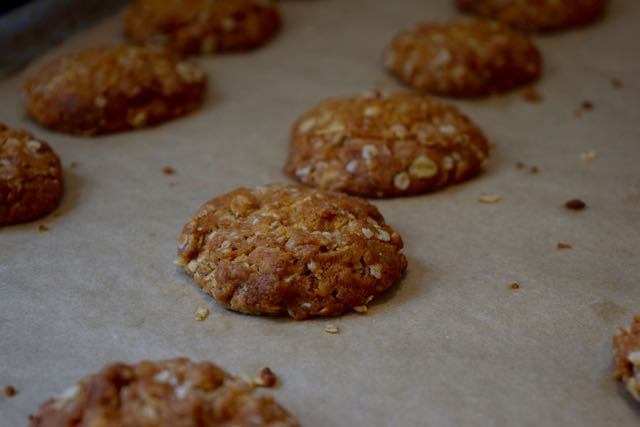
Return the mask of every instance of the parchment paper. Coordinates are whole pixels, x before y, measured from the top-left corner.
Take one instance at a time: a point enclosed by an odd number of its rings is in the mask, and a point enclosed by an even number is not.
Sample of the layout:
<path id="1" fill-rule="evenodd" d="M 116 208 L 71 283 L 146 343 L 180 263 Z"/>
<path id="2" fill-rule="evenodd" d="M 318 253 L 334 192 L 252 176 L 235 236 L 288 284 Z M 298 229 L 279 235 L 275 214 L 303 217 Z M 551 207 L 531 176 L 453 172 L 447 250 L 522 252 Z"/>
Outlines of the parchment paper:
<path id="1" fill-rule="evenodd" d="M 43 129 L 25 116 L 21 90 L 26 73 L 0 82 L 0 120 L 11 126 L 27 128 L 56 148 L 66 167 L 67 192 L 57 213 L 35 223 L 0 228 L 0 385 L 13 384 L 20 392 L 14 399 L 0 397 L 0 425 L 24 425 L 41 402 L 110 362 L 185 356 L 213 361 L 234 373 L 252 374 L 269 365 L 282 381 L 273 394 L 306 426 L 632 426 L 640 422 L 640 408 L 611 377 L 611 336 L 640 312 L 640 170 L 640 47 L 640 3 L 633 0 L 613 0 L 607 18 L 591 27 L 535 38 L 545 57 L 545 73 L 537 87 L 545 99 L 539 104 L 526 103 L 519 92 L 477 101 L 453 101 L 482 126 L 495 145 L 486 173 L 474 180 L 434 194 L 374 202 L 404 238 L 410 268 L 401 283 L 372 304 L 368 313 L 299 322 L 242 315 L 222 309 L 172 263 L 181 227 L 205 200 L 237 187 L 287 180 L 281 172 L 287 149 L 288 128 L 295 118 L 322 98 L 355 94 L 368 89 L 403 89 L 381 66 L 381 49 L 396 32 L 421 20 L 444 20 L 458 15 L 450 1 L 317 0 L 281 2 L 285 25 L 279 36 L 257 52 L 199 58 L 211 77 L 206 104 L 191 116 L 151 129 L 96 138 L 72 137 Z M 69 41 L 50 55 L 80 47 L 122 41 L 120 14 Z M 579 197 L 589 205 L 585 212 L 571 212 L 562 207 L 566 200 Z M 193 311 L 202 304 L 212 310 L 208 320 L 196 323 Z M 477 197 L 483 192 L 503 196 L 497 204 L 480 204 Z M 515 168 L 517 160 L 541 169 L 537 175 Z M 574 115 L 582 100 L 592 101 L 595 109 Z M 322 331 L 329 322 L 339 325 L 341 333 L 333 336 Z M 597 151 L 593 163 L 580 161 L 580 152 Z M 557 242 L 572 243 L 572 250 L 557 251 Z M 161 169 L 171 165 L 177 174 L 165 177 Z M 610 85 L 612 77 L 623 81 L 619 90 Z M 522 286 L 519 290 L 508 289 L 514 280 Z M 51 228 L 39 233 L 38 224 Z"/>

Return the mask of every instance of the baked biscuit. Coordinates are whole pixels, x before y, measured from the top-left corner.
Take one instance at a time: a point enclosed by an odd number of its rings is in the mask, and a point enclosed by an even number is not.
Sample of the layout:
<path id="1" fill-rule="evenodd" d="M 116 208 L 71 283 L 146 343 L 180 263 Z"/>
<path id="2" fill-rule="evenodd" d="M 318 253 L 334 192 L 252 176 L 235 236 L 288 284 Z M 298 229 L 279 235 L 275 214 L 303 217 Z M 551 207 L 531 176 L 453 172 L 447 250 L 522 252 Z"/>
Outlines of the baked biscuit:
<path id="1" fill-rule="evenodd" d="M 627 389 L 635 399 L 640 401 L 640 316 L 635 316 L 629 331 L 621 328 L 617 334 L 613 339 L 613 346 L 615 361 L 614 377 L 622 381 Z"/>
<path id="2" fill-rule="evenodd" d="M 366 305 L 372 298 L 387 289 L 401 276 L 407 265 L 400 236 L 384 222 L 383 217 L 375 207 L 364 200 L 342 194 L 296 186 L 269 185 L 251 189 L 241 188 L 208 201 L 198 211 L 192 221 L 185 225 L 180 239 L 177 261 L 199 286 L 226 307 L 243 313 L 271 315 L 287 314 L 299 320 L 314 316 L 338 315 L 358 306 Z"/>
<path id="3" fill-rule="evenodd" d="M 269 0 L 138 0 L 129 9 L 125 19 L 125 27 L 128 35 L 135 43 L 159 45 L 188 54 L 244 50 L 252 49 L 264 43 L 273 36 L 280 26 L 280 15 L 274 3 Z"/>
<path id="4" fill-rule="evenodd" d="M 383 197 L 404 196 L 432 191 L 467 179 L 479 173 L 489 153 L 489 144 L 482 132 L 472 121 L 454 107 L 414 93 L 403 93 L 386 96 L 375 93 L 373 95 L 329 100 L 322 102 L 297 120 L 291 129 L 290 150 L 285 172 L 305 184 L 367 197 Z"/>
<path id="5" fill-rule="evenodd" d="M 153 125 L 188 113 L 201 103 L 206 85 L 206 76 L 197 65 L 165 50 L 145 47 L 113 46 L 90 48 L 61 58 L 40 69 L 27 83 L 27 109 L 36 120 L 47 127 L 69 133 L 89 135 L 119 131 Z"/>
<path id="6" fill-rule="evenodd" d="M 274 427 L 294 427 L 299 425 L 270 395 L 260 395 L 253 393 L 250 385 L 231 376 L 213 364 L 206 362 L 196 363 L 184 358 L 162 361 L 145 361 L 132 365 L 121 363 L 109 365 L 99 372 L 85 377 L 75 386 L 43 404 L 37 415 L 31 418 L 30 427 L 87 427 L 91 426 L 112 427 L 134 426 L 139 427 L 201 427 L 224 426 L 251 427 L 267 426 Z"/>
<path id="7" fill-rule="evenodd" d="M 387 48 L 384 55 L 384 62 L 389 71 L 404 82 L 420 90 L 437 94 L 461 97 L 475 97 L 504 92 L 519 86 L 529 84 L 537 78 L 541 71 L 541 55 L 527 36 L 511 30 L 505 26 L 495 22 L 476 20 L 460 20 L 445 24 L 426 23 L 398 35 Z"/>
<path id="8" fill-rule="evenodd" d="M 58 157 L 55 153 L 46 143 L 37 140 L 28 132 L 21 130 L 12 130 L 0 123 L 0 225 L 4 225 L 34 220 L 52 211 L 58 204 L 63 193 L 64 186 L 62 168 Z"/>
<path id="9" fill-rule="evenodd" d="M 607 0 L 468 0 L 457 0 L 458 7 L 464 11 L 470 12 L 485 18 L 497 20 L 511 27 L 525 31 L 552 31 L 585 24 L 595 20 L 603 14 Z"/>

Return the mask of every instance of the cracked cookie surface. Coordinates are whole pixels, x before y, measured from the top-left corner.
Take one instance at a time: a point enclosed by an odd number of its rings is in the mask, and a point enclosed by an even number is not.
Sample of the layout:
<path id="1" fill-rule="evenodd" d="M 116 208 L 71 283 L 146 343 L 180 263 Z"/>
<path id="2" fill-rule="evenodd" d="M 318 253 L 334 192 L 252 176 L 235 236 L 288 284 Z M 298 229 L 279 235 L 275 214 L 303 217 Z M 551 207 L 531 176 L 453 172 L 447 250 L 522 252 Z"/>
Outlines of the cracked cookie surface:
<path id="1" fill-rule="evenodd" d="M 514 28 L 526 31 L 554 31 L 588 23 L 596 19 L 602 15 L 606 6 L 607 0 L 457 0 L 457 4 L 460 9 L 488 19 L 494 19 Z"/>
<path id="2" fill-rule="evenodd" d="M 271 0 L 138 0 L 129 9 L 125 18 L 125 27 L 128 35 L 135 43 L 156 45 L 189 54 L 245 50 L 251 49 L 263 44 L 276 33 L 280 26 L 280 16 L 276 6 Z"/>
<path id="3" fill-rule="evenodd" d="M 640 316 L 635 316 L 630 328 L 627 330 L 621 328 L 617 334 L 613 337 L 613 346 L 615 362 L 614 377 L 623 382 L 626 388 L 636 400 L 640 401 Z"/>
<path id="4" fill-rule="evenodd" d="M 34 220 L 52 211 L 58 204 L 62 196 L 64 188 L 63 174 L 59 158 L 47 144 L 38 140 L 26 131 L 9 129 L 0 122 L 0 226 Z"/>
<path id="5" fill-rule="evenodd" d="M 161 361 L 145 361 L 135 364 L 118 363 L 107 366 L 99 372 L 81 379 L 78 384 L 42 405 L 37 415 L 31 418 L 30 427 L 87 427 L 91 426 L 114 427 L 173 427 L 177 426 L 192 427 L 234 426 L 241 427 L 297 427 L 297 423 L 270 395 L 254 393 L 251 386 L 245 382 L 233 377 L 212 363 L 206 362 L 193 362 L 185 358 Z"/>
<path id="6" fill-rule="evenodd" d="M 358 306 L 366 305 L 371 299 L 391 286 L 405 272 L 407 261 L 402 252 L 402 239 L 385 221 L 376 208 L 364 200 L 342 194 L 295 185 L 287 186 L 274 184 L 251 189 L 241 188 L 208 201 L 184 227 L 180 238 L 177 261 L 199 286 L 227 308 L 248 314 L 289 315 L 297 320 L 310 317 L 339 315 Z"/>
<path id="7" fill-rule="evenodd" d="M 526 35 L 514 31 L 498 22 L 475 20 L 459 20 L 448 23 L 424 23 L 411 30 L 405 31 L 396 36 L 385 51 L 383 61 L 388 70 L 402 81 L 420 90 L 437 94 L 460 97 L 479 97 L 507 91 L 532 82 L 538 77 L 541 71 L 541 54 Z"/>
<path id="8" fill-rule="evenodd" d="M 122 46 L 107 46 L 90 48 L 61 57 L 38 70 L 27 82 L 27 111 L 39 122 L 47 127 L 69 133 L 90 135 L 121 131 L 153 125 L 184 115 L 193 110 L 201 103 L 206 85 L 206 76 L 198 65 L 166 50 L 146 47 Z"/>
<path id="9" fill-rule="evenodd" d="M 482 132 L 472 121 L 453 106 L 413 93 L 400 93 L 387 96 L 375 92 L 369 95 L 326 100 L 303 115 L 294 124 L 291 131 L 289 156 L 285 168 L 286 173 L 304 184 L 369 197 L 407 196 L 436 190 L 478 175 L 489 154 L 489 144 Z"/>

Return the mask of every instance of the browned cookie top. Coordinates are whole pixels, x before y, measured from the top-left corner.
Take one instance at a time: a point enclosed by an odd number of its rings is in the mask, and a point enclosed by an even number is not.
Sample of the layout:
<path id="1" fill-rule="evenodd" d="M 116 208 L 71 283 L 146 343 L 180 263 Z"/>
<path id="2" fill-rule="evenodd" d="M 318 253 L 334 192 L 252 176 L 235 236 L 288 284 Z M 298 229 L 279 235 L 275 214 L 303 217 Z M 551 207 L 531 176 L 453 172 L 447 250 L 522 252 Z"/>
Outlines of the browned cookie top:
<path id="1" fill-rule="evenodd" d="M 256 395 L 246 382 L 235 379 L 213 364 L 206 362 L 196 363 L 184 358 L 162 361 L 145 361 L 131 365 L 120 363 L 109 365 L 99 372 L 81 379 L 78 384 L 42 405 L 37 415 L 31 419 L 30 427 L 211 427 L 215 426 L 254 427 L 266 426 L 273 427 L 293 427 L 298 425 L 280 405 L 269 395 Z"/>
<path id="2" fill-rule="evenodd" d="M 495 19 L 509 26 L 526 31 L 549 31 L 558 30 L 573 26 L 585 24 L 599 17 L 604 11 L 606 4 L 606 0 L 457 0 L 457 4 L 461 9 L 489 19 Z"/>
<path id="3" fill-rule="evenodd" d="M 27 82 L 27 108 L 30 114 L 43 125 L 66 132 L 81 134 L 94 134 L 118 131 L 150 125 L 183 115 L 192 110 L 201 102 L 206 84 L 206 76 L 197 65 L 165 50 L 145 47 L 119 46 L 89 48 L 63 57 L 42 68 Z"/>
<path id="4" fill-rule="evenodd" d="M 383 217 L 375 207 L 364 200 L 342 194 L 296 186 L 269 185 L 252 189 L 241 188 L 208 201 L 198 211 L 191 222 L 187 223 L 180 238 L 177 262 L 207 292 L 228 308 L 251 314 L 287 314 L 296 319 L 318 316 L 338 315 L 358 306 L 366 305 L 371 298 L 389 288 L 403 273 L 407 263 L 402 251 L 403 244 L 399 235 L 385 223 Z"/>
<path id="5" fill-rule="evenodd" d="M 160 45 L 185 53 L 211 53 L 217 51 L 246 50 L 259 46 L 272 36 L 280 26 L 280 16 L 275 4 L 269 0 L 138 0 L 129 9 L 125 19 L 126 32 L 135 43 Z"/>
<path id="6" fill-rule="evenodd" d="M 535 80 L 541 72 L 541 57 L 537 49 L 525 35 L 513 31 L 498 23 L 479 20 L 460 20 L 445 24 L 425 23 L 398 35 L 387 48 L 384 55 L 385 65 L 391 72 L 403 81 L 421 90 L 444 95 L 465 97 L 483 96 L 506 91 Z"/>
<path id="7" fill-rule="evenodd" d="M 479 173 L 489 153 L 489 144 L 482 132 L 472 121 L 454 107 L 414 93 L 401 93 L 388 96 L 373 93 L 372 95 L 326 100 L 298 118 L 291 131 L 290 150 L 285 172 L 305 184 L 370 197 L 403 196 L 432 191 L 469 178 Z"/>
<path id="8" fill-rule="evenodd" d="M 629 330 L 620 329 L 618 333 L 613 339 L 613 346 L 615 361 L 615 366 L 614 375 L 616 379 L 622 380 L 628 391 L 632 394 L 634 398 L 640 401 L 640 316 L 635 316 L 632 324 Z"/>
<path id="9" fill-rule="evenodd" d="M 48 213 L 56 207 L 62 195 L 64 187 L 61 165 L 58 157 L 46 143 L 37 140 L 28 132 L 21 130 L 12 130 L 0 123 L 0 225 L 31 221 Z"/>

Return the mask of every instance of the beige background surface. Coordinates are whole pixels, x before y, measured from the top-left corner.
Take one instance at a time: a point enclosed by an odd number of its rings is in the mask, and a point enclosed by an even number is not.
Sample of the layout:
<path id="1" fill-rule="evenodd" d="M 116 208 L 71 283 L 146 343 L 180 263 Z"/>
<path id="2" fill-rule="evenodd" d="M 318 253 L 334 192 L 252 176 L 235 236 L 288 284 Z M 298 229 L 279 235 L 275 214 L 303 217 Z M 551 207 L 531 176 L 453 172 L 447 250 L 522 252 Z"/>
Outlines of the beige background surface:
<path id="1" fill-rule="evenodd" d="M 306 426 L 500 426 L 639 425 L 640 407 L 611 378 L 611 335 L 640 311 L 640 126 L 640 3 L 634 0 L 614 0 L 606 20 L 587 28 L 535 39 L 546 58 L 545 74 L 538 87 L 545 100 L 539 104 L 525 103 L 520 92 L 480 101 L 453 101 L 483 127 L 496 146 L 483 177 L 432 195 L 374 202 L 405 239 L 409 270 L 401 284 L 371 306 L 369 314 L 301 322 L 245 316 L 221 309 L 172 264 L 181 227 L 205 200 L 241 185 L 250 186 L 272 181 L 288 181 L 280 172 L 287 152 L 287 128 L 298 115 L 324 97 L 348 95 L 372 88 L 393 90 L 402 88 L 380 68 L 381 49 L 395 32 L 422 19 L 446 19 L 458 15 L 449 1 L 318 0 L 281 2 L 286 27 L 274 41 L 254 53 L 201 58 L 211 82 L 204 108 L 187 117 L 152 129 L 97 138 L 78 138 L 43 130 L 25 116 L 20 93 L 25 74 L 0 82 L 0 119 L 13 127 L 25 127 L 51 143 L 66 164 L 67 191 L 57 217 L 0 229 L 0 385 L 14 384 L 21 393 L 11 400 L 0 396 L 0 425 L 24 425 L 39 403 L 107 363 L 182 355 L 213 361 L 235 373 L 251 373 L 269 365 L 282 380 L 274 395 Z M 120 16 L 115 16 L 54 52 L 121 40 Z M 570 213 L 561 206 L 575 196 L 587 201 L 588 210 Z M 193 312 L 201 304 L 213 311 L 204 323 L 195 322 Z M 595 109 L 576 118 L 574 111 L 585 98 L 593 102 Z M 482 191 L 504 197 L 494 205 L 477 203 Z M 536 176 L 514 168 L 517 160 L 541 168 Z M 596 149 L 597 157 L 590 165 L 579 160 L 579 153 Z M 339 335 L 324 334 L 323 327 L 332 321 L 343 329 Z M 558 241 L 574 244 L 573 250 L 556 251 Z M 164 176 L 161 170 L 165 165 L 177 169 L 174 176 Z M 609 82 L 615 76 L 625 85 L 617 90 Z M 513 280 L 521 283 L 521 290 L 507 289 Z M 37 232 L 38 224 L 47 224 L 49 233 Z"/>

